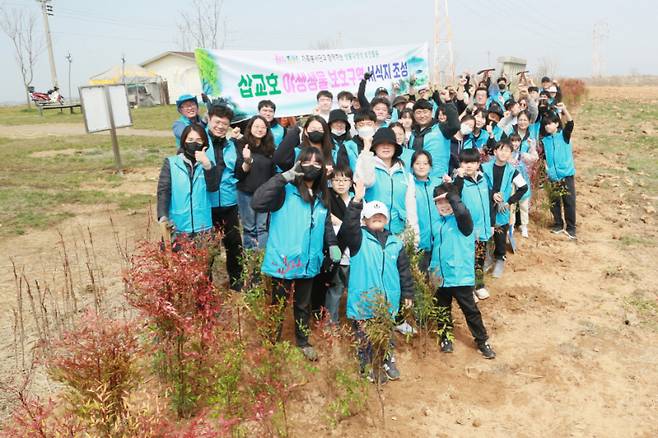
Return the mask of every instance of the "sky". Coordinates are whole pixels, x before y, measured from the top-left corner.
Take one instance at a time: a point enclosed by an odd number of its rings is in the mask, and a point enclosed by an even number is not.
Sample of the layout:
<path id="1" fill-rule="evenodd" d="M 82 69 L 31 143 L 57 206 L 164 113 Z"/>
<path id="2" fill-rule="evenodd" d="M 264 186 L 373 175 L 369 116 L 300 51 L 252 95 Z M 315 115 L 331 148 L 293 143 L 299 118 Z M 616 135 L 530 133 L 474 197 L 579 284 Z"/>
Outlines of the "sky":
<path id="1" fill-rule="evenodd" d="M 481 0 L 461 1 L 449 0 L 449 13 L 453 34 L 453 47 L 457 71 L 474 71 L 494 64 L 498 56 L 514 56 L 527 59 L 530 72 L 546 61 L 555 66 L 558 77 L 586 77 L 592 74 L 592 36 L 594 23 L 606 22 L 609 35 L 602 45 L 605 73 L 610 75 L 641 74 L 658 74 L 658 32 L 655 3 L 649 0 L 590 0 L 586 1 L 566 0 Z M 332 0 L 325 2 L 293 0 L 264 1 L 224 0 L 224 11 L 228 21 L 229 37 L 224 48 L 234 50 L 309 49 L 324 41 L 334 41 L 336 48 L 379 46 L 433 42 L 434 0 L 393 1 L 387 0 Z M 122 56 L 131 64 L 138 64 L 164 51 L 180 49 L 177 25 L 186 0 L 51 0 L 54 11 L 50 23 L 58 78 L 63 95 L 68 95 L 68 53 L 72 55 L 71 84 L 75 95 L 78 86 L 87 84 L 90 77 L 121 63 Z M 21 102 L 24 98 L 22 83 L 9 39 L 0 33 L 0 59 L 4 60 L 0 75 L 0 102 Z M 47 52 L 43 51 L 39 59 L 33 84 L 38 91 L 45 91 L 51 84 Z M 0 6 L 34 11 L 38 16 L 38 28 L 42 37 L 43 25 L 39 3 L 35 0 L 0 0 Z"/>

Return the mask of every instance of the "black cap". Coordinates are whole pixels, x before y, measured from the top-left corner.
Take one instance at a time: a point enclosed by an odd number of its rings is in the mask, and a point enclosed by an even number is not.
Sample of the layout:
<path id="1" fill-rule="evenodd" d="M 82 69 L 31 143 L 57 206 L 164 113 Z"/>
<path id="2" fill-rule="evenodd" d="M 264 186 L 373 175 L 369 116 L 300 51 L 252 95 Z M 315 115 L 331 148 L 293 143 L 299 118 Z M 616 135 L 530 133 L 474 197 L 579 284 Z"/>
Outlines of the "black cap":
<path id="1" fill-rule="evenodd" d="M 420 99 L 415 102 L 415 103 L 413 107 L 413 111 L 415 111 L 419 109 L 428 109 L 432 111 L 433 107 L 432 103 L 425 99 Z"/>
<path id="2" fill-rule="evenodd" d="M 500 116 L 498 117 L 503 117 L 503 111 L 498 103 L 494 102 L 492 102 L 488 109 L 489 114 L 490 113 L 494 113 L 498 115 Z"/>
<path id="3" fill-rule="evenodd" d="M 407 97 L 403 96 L 397 96 L 393 101 L 392 106 L 395 106 L 402 103 L 407 104 L 409 101 Z"/>
<path id="4" fill-rule="evenodd" d="M 384 93 L 388 95 L 389 94 L 388 90 L 384 87 L 380 87 L 376 89 L 375 94 L 376 95 L 378 95 L 380 93 Z"/>
<path id="5" fill-rule="evenodd" d="M 348 120 L 347 114 L 342 110 L 340 109 L 335 109 L 330 112 L 328 121 L 328 125 L 336 121 L 341 121 L 345 122 L 347 131 L 351 130 L 351 126 Z"/>
<path id="6" fill-rule="evenodd" d="M 394 145 L 395 149 L 394 158 L 396 158 L 400 156 L 402 152 L 402 146 L 399 144 L 397 142 L 395 133 L 392 128 L 386 127 L 382 127 L 376 131 L 373 137 L 372 146 L 372 150 L 375 151 L 378 145 L 386 143 Z"/>
<path id="7" fill-rule="evenodd" d="M 542 76 L 541 83 L 547 82 L 551 82 L 551 80 L 548 76 L 544 76 L 543 78 Z"/>

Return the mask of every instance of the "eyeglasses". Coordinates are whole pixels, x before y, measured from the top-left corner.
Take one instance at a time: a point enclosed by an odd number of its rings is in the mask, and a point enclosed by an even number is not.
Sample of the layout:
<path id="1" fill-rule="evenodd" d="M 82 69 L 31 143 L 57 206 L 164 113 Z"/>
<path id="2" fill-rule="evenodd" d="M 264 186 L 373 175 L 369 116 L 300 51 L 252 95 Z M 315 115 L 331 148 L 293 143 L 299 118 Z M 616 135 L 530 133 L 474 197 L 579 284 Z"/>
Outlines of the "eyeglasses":
<path id="1" fill-rule="evenodd" d="M 350 183 L 353 181 L 349 178 L 334 178 L 333 177 L 332 182 L 337 183 Z"/>

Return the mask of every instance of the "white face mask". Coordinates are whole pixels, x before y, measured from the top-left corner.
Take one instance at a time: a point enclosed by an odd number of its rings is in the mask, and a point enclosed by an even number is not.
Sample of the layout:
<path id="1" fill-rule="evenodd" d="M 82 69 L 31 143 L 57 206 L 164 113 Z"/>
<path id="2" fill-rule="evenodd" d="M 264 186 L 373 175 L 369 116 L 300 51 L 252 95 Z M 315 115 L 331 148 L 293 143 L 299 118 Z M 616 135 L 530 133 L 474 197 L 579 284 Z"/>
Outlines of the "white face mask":
<path id="1" fill-rule="evenodd" d="M 360 138 L 369 138 L 374 136 L 375 130 L 373 127 L 368 126 L 360 128 L 357 128 L 357 132 Z"/>
<path id="2" fill-rule="evenodd" d="M 473 130 L 469 124 L 463 123 L 465 124 L 461 124 L 460 129 L 461 134 L 464 135 L 468 135 L 472 133 L 473 131 Z"/>
<path id="3" fill-rule="evenodd" d="M 332 134 L 333 134 L 337 136 L 341 136 L 345 134 L 346 132 L 346 130 L 331 129 L 333 130 L 331 130 Z"/>

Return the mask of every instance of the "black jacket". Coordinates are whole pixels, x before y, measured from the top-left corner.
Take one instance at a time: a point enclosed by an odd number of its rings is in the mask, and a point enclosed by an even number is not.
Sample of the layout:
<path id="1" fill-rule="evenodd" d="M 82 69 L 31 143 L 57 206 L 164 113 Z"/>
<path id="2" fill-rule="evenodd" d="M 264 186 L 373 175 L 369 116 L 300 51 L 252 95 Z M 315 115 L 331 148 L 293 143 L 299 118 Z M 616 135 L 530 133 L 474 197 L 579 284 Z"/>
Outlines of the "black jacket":
<path id="1" fill-rule="evenodd" d="M 351 257 L 357 254 L 361 247 L 363 235 L 362 236 L 362 229 L 376 237 L 380 244 L 384 247 L 391 233 L 387 229 L 380 232 L 375 232 L 361 226 L 361 213 L 363 206 L 363 202 L 357 202 L 352 200 L 348 206 L 341 228 L 338 234 L 338 239 L 340 246 L 349 248 Z M 408 257 L 403 246 L 400 251 L 397 261 L 397 267 L 400 277 L 401 299 L 413 299 L 414 295 L 414 286 Z"/>
<path id="2" fill-rule="evenodd" d="M 286 134 L 274 153 L 272 159 L 273 163 L 283 171 L 287 171 L 293 167 L 295 160 L 295 148 L 301 144 L 300 137 L 300 133 L 301 129 L 298 127 L 292 127 L 287 130 Z"/>
<path id="3" fill-rule="evenodd" d="M 167 157 L 163 163 L 158 180 L 157 191 L 157 216 L 158 220 L 164 216 L 169 216 L 169 210 L 171 203 L 172 190 L 171 183 L 171 174 L 169 160 Z M 219 190 L 219 182 L 220 178 L 216 164 L 212 166 L 209 170 L 204 169 L 204 176 L 208 193 L 209 192 L 214 192 Z M 190 180 L 193 175 L 191 163 L 185 162 L 190 165 L 189 170 Z"/>
<path id="4" fill-rule="evenodd" d="M 235 176 L 238 180 L 237 189 L 245 193 L 254 193 L 258 187 L 262 185 L 272 177 L 275 173 L 275 166 L 272 158 L 266 156 L 256 149 L 252 149 L 251 157 L 253 161 L 249 172 L 245 172 L 242 167 L 244 160 L 242 154 L 244 145 L 241 141 L 237 148 L 237 155 L 235 167 Z"/>

